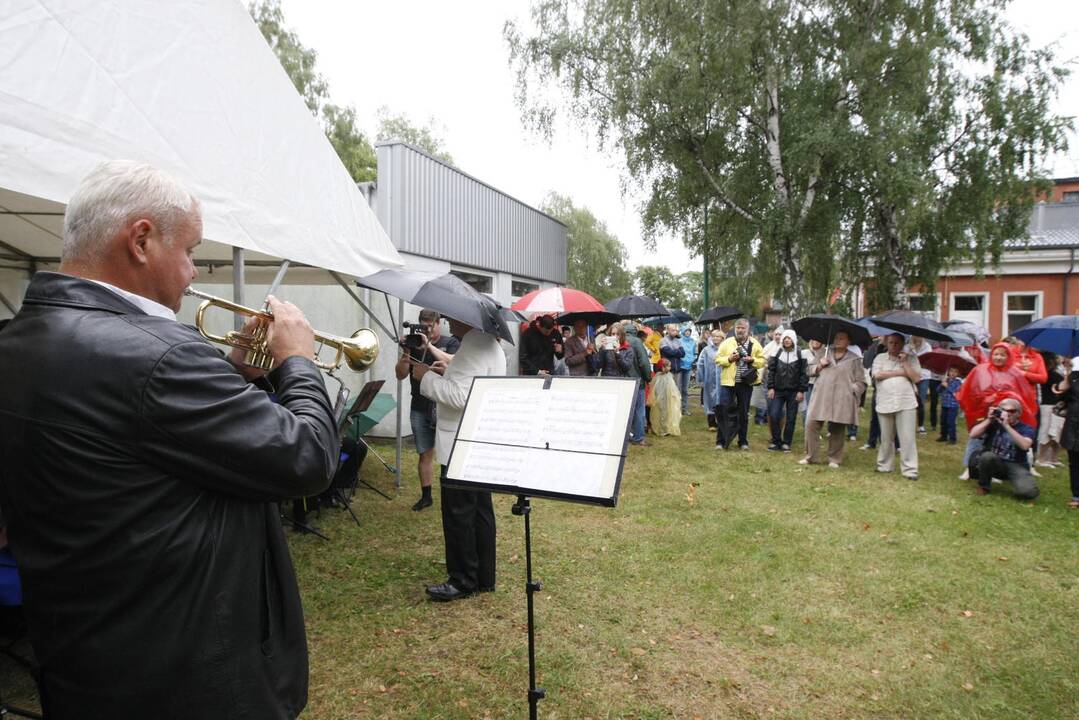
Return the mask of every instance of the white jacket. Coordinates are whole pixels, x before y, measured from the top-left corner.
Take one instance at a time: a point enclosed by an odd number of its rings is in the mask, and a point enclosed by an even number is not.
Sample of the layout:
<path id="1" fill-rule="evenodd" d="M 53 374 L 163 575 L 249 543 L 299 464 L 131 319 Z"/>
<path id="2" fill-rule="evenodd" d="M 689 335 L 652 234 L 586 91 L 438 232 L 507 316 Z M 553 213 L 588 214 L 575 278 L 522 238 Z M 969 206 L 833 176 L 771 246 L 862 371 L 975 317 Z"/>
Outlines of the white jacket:
<path id="1" fill-rule="evenodd" d="M 420 383 L 420 394 L 437 403 L 437 417 L 435 450 L 438 462 L 443 465 L 448 464 L 453 443 L 473 379 L 478 376 L 506 376 L 506 358 L 496 338 L 477 329 L 471 329 L 461 340 L 460 346 L 444 375 L 431 372 L 426 373 Z"/>

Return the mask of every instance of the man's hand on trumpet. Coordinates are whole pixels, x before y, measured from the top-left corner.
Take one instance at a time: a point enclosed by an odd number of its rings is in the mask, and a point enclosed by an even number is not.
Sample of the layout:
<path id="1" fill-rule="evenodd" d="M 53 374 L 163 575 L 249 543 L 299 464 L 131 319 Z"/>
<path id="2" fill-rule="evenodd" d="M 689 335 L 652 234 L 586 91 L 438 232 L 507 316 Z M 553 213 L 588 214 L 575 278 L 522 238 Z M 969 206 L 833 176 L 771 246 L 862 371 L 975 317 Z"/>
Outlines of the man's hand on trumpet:
<path id="1" fill-rule="evenodd" d="M 277 300 L 273 295 L 267 297 L 267 302 L 274 319 L 268 326 L 267 345 L 278 367 L 288 358 L 296 355 L 310 359 L 314 359 L 314 331 L 299 308 L 290 302 Z"/>

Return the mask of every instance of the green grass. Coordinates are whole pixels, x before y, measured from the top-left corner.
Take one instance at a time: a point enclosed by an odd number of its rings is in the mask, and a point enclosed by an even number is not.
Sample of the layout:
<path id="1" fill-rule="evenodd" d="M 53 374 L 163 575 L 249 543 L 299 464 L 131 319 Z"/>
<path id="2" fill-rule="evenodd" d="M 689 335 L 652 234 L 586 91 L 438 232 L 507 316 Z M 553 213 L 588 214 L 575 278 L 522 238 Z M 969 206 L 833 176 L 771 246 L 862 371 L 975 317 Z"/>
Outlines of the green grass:
<path id="1" fill-rule="evenodd" d="M 699 412 L 683 421 L 683 437 L 649 439 L 653 446 L 629 451 L 618 507 L 614 510 L 543 500 L 532 501 L 534 572 L 545 583 L 536 603 L 538 680 L 550 694 L 539 706 L 543 718 L 1079 718 L 1079 539 L 1079 512 L 1067 510 L 1067 470 L 1045 470 L 1037 503 L 1019 503 L 1003 491 L 977 498 L 971 484 L 957 480 L 961 450 L 920 438 L 921 479 L 915 482 L 873 472 L 873 453 L 858 451 L 866 428 L 840 470 L 796 465 L 797 454 L 766 453 L 763 427 L 752 430 L 753 452 L 718 452 Z M 291 542 L 305 602 L 311 649 L 311 698 L 304 719 L 527 717 L 527 657 L 522 520 L 510 515 L 511 496 L 494 496 L 499 526 L 499 591 L 446 605 L 426 601 L 422 585 L 445 579 L 439 505 L 417 514 L 408 509 L 418 492 L 413 454 L 405 457 L 405 490 L 392 503 L 364 490 L 354 503 L 363 526 L 334 510 L 320 521 L 333 542 L 298 536 Z M 381 487 L 393 487 L 389 476 L 369 462 L 364 472 Z"/>
<path id="2" fill-rule="evenodd" d="M 1067 470 L 1046 470 L 1036 503 L 1019 503 L 1003 491 L 977 498 L 970 483 L 957 480 L 961 450 L 920 438 L 921 481 L 873 473 L 873 453 L 859 451 L 866 427 L 840 470 L 795 465 L 799 454 L 766 453 L 763 428 L 752 429 L 753 452 L 717 452 L 699 410 L 683 422 L 683 437 L 650 439 L 651 447 L 631 449 L 615 510 L 535 499 L 532 514 L 535 575 L 545 583 L 536 603 L 538 673 L 550 696 L 539 704 L 542 718 L 964 718 L 1079 718 L 1079 512 L 1067 509 Z M 354 500 L 361 527 L 340 511 L 327 511 L 317 522 L 333 541 L 292 535 L 291 542 L 305 605 L 311 661 L 310 701 L 304 720 L 367 718 L 526 718 L 527 654 L 523 520 L 510 514 L 511 496 L 497 496 L 499 591 L 446 605 L 426 601 L 422 586 L 445 579 L 437 486 L 435 507 L 419 514 L 409 509 L 418 494 L 414 454 L 405 455 L 405 490 L 391 502 L 363 489 Z M 393 478 L 371 460 L 363 468 L 368 481 L 391 490 Z"/>

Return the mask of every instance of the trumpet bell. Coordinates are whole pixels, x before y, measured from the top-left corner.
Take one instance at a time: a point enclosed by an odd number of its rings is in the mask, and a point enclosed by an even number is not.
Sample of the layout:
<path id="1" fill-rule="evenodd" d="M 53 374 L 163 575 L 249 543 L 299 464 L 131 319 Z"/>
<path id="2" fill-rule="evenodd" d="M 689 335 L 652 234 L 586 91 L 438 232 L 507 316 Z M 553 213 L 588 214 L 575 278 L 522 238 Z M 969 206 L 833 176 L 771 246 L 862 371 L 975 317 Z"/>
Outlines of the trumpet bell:
<path id="1" fill-rule="evenodd" d="M 350 369 L 356 372 L 362 372 L 370 368 L 378 357 L 379 349 L 379 342 L 376 334 L 371 329 L 363 328 L 354 333 L 351 337 L 337 339 L 339 352 Z"/>

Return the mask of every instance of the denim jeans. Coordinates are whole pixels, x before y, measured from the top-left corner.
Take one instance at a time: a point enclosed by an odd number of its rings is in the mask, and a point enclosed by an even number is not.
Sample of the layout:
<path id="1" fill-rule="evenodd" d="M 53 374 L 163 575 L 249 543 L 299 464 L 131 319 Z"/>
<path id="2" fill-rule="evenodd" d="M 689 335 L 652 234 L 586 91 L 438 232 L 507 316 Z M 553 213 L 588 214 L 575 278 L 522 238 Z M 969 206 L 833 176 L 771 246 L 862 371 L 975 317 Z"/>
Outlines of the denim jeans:
<path id="1" fill-rule="evenodd" d="M 672 374 L 681 395 L 681 409 L 683 413 L 688 413 L 688 398 L 689 384 L 691 373 L 689 369 L 676 371 L 672 369 L 671 374 Z"/>
<path id="2" fill-rule="evenodd" d="M 917 424 L 919 428 L 924 427 L 925 409 L 929 380 L 925 379 L 920 381 L 916 384 L 918 405 L 917 408 Z"/>
<path id="3" fill-rule="evenodd" d="M 774 397 L 769 403 L 769 414 L 772 444 L 790 446 L 792 443 L 798 411 L 797 390 L 775 390 Z"/>
<path id="4" fill-rule="evenodd" d="M 958 407 L 942 407 L 940 415 L 940 437 L 945 438 L 950 441 L 955 442 L 957 438 L 957 427 Z"/>
<path id="5" fill-rule="evenodd" d="M 645 392 L 643 379 L 637 391 L 637 395 L 633 410 L 633 417 L 630 435 L 630 441 L 636 443 L 643 441 L 645 436 Z"/>

